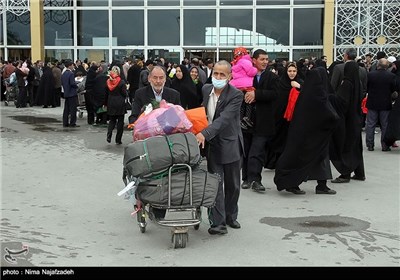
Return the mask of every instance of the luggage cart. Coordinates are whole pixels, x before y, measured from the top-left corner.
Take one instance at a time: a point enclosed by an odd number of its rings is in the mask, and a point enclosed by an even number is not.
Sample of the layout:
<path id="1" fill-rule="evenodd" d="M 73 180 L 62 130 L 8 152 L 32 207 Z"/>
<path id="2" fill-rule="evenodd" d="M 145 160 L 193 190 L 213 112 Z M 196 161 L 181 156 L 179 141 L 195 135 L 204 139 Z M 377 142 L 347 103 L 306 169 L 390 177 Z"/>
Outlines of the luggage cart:
<path id="1" fill-rule="evenodd" d="M 78 97 L 78 101 L 77 112 L 79 118 L 83 118 L 83 114 L 86 109 L 85 98 L 85 96 L 86 90 L 82 90 L 77 93 Z"/>
<path id="2" fill-rule="evenodd" d="M 171 228 L 171 237 L 172 247 L 176 249 L 179 248 L 185 248 L 188 241 L 188 227 L 194 226 L 195 231 L 199 229 L 201 221 L 201 208 L 193 205 L 192 168 L 186 164 L 173 164 L 168 171 L 168 201 L 167 205 L 162 205 L 152 204 L 144 202 L 138 196 L 136 204 L 134 207 L 136 212 L 138 225 L 141 233 L 145 233 L 147 224 L 147 218 L 153 221 L 157 224 L 163 227 L 167 227 Z M 175 206 L 171 206 L 171 189 L 175 186 L 172 186 L 171 181 L 172 171 L 177 168 L 186 168 L 189 172 L 189 205 Z M 164 209 L 166 212 L 165 218 L 161 219 L 156 218 L 152 210 L 153 208 Z M 173 213 L 185 214 L 184 217 L 168 219 L 168 216 Z"/>

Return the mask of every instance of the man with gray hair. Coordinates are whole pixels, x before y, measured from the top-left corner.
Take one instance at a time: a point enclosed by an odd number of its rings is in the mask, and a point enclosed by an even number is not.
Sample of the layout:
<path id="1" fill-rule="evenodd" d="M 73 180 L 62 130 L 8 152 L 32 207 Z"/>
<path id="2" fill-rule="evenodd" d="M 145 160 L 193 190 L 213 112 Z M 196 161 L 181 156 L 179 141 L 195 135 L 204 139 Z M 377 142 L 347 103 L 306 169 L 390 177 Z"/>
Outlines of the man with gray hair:
<path id="1" fill-rule="evenodd" d="M 209 125 L 195 136 L 203 149 L 207 141 L 206 154 L 208 171 L 212 173 L 218 173 L 221 177 L 221 182 L 219 183 L 215 206 L 209 210 L 209 218 L 211 226 L 208 231 L 210 235 L 223 234 L 228 233 L 226 225 L 236 229 L 242 227 L 237 220 L 238 214 L 238 202 L 240 191 L 240 170 L 241 158 L 244 150 L 243 143 L 243 138 L 240 126 L 240 107 L 243 100 L 243 93 L 239 90 L 228 83 L 231 77 L 231 64 L 225 60 L 221 60 L 214 65 L 212 77 L 212 84 L 207 84 L 202 87 L 203 99 L 203 104 L 206 110 Z"/>

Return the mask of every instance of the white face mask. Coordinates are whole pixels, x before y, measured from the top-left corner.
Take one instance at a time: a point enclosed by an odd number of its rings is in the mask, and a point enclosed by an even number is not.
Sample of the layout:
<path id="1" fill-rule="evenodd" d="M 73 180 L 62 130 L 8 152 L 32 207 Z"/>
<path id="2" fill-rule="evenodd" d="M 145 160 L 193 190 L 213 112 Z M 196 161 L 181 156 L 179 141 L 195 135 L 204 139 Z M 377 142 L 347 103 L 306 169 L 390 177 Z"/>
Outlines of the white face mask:
<path id="1" fill-rule="evenodd" d="M 212 82 L 213 86 L 217 89 L 221 89 L 224 88 L 227 83 L 228 80 L 226 79 L 219 80 L 213 77 L 212 78 Z"/>

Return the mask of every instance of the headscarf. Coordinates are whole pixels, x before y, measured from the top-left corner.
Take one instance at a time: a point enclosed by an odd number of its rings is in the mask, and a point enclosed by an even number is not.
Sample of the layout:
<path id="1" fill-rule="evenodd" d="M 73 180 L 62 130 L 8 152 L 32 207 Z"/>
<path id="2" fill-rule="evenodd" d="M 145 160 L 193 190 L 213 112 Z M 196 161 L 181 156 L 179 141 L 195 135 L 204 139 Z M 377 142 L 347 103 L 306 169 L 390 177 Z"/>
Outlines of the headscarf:
<path id="1" fill-rule="evenodd" d="M 112 91 L 117 87 L 121 80 L 120 76 L 116 73 L 114 72 L 110 72 L 109 77 L 109 79 L 107 81 L 107 86 L 110 91 Z"/>

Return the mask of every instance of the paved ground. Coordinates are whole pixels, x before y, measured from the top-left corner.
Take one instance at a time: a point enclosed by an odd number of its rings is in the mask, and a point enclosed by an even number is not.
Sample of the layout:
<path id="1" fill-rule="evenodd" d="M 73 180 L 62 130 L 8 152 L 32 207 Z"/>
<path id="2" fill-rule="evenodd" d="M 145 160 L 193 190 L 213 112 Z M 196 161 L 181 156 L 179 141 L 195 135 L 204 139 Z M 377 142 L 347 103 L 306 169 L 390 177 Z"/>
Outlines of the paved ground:
<path id="1" fill-rule="evenodd" d="M 307 193 L 304 197 L 277 191 L 273 184 L 273 171 L 267 170 L 263 171 L 263 183 L 268 189 L 263 195 L 246 189 L 241 192 L 239 220 L 243 227 L 238 230 L 230 229 L 226 236 L 211 236 L 207 233 L 208 220 L 201 221 L 200 230 L 189 229 L 189 241 L 185 249 L 172 249 L 170 229 L 160 227 L 150 221 L 145 234 L 140 233 L 136 219 L 130 216 L 132 210 L 131 203 L 116 195 L 123 186 L 121 178 L 123 149 L 132 139 L 130 131 L 125 131 L 122 146 L 106 143 L 106 128 L 87 125 L 85 117 L 77 122 L 82 126 L 74 129 L 63 129 L 61 121 L 62 108 L 43 109 L 39 107 L 20 109 L 1 104 L 1 266 L 395 266 L 399 267 L 400 257 L 399 181 L 400 147 L 389 152 L 381 152 L 378 138 L 380 134 L 376 135 L 377 148 L 374 152 L 364 151 L 367 178 L 365 182 L 353 181 L 349 184 L 331 185 L 339 194 L 332 196 L 314 194 L 315 181 L 307 182 L 301 186 Z M 15 251 L 21 250 L 27 246 L 29 251 L 14 256 L 14 264 L 6 254 L 5 248 Z M 339 174 L 334 170 L 335 177 Z"/>

